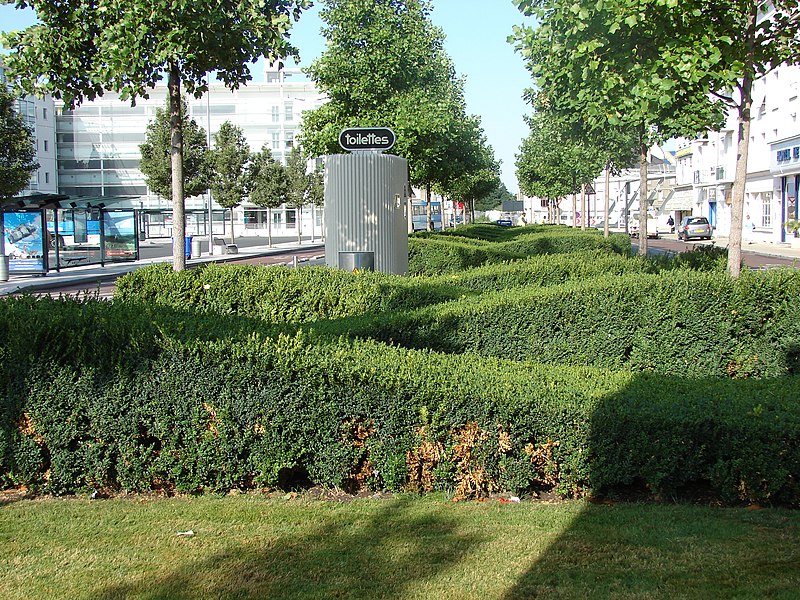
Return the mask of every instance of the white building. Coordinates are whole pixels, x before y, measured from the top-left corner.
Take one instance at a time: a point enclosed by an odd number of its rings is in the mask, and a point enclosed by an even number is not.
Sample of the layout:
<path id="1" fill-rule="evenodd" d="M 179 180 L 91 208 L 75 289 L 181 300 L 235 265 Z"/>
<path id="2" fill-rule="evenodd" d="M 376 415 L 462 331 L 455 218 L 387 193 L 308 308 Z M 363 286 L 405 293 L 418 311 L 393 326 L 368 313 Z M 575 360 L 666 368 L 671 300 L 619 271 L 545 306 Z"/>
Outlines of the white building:
<path id="1" fill-rule="evenodd" d="M 118 94 L 108 93 L 73 110 L 58 107 L 57 122 L 58 172 L 59 191 L 63 194 L 102 200 L 106 207 L 143 209 L 142 231 L 149 237 L 170 237 L 172 228 L 171 200 L 161 198 L 149 190 L 139 169 L 140 146 L 145 140 L 146 126 L 155 117 L 156 109 L 165 107 L 167 89 L 160 85 L 152 91 L 148 99 L 137 99 L 135 107 L 119 99 Z M 205 130 L 213 147 L 213 137 L 225 120 L 241 127 L 252 151 L 256 152 L 266 145 L 277 160 L 284 160 L 293 146 L 303 111 L 319 107 L 325 101 L 311 82 L 286 79 L 300 74 L 299 70 L 266 68 L 263 83 L 251 83 L 232 92 L 220 83 L 212 83 L 209 92 L 199 98 L 187 97 L 190 116 Z M 234 210 L 235 235 L 267 235 L 268 211 L 246 203 Z M 186 198 L 187 236 L 208 234 L 208 195 Z M 297 211 L 293 209 L 273 209 L 272 214 L 272 235 L 292 235 L 297 233 Z M 322 212 L 305 206 L 300 229 L 306 235 L 320 235 L 322 230 Z M 230 219 L 220 207 L 213 203 L 214 234 L 230 236 Z"/>
<path id="2" fill-rule="evenodd" d="M 54 102 L 50 96 L 40 99 L 28 96 L 17 99 L 17 110 L 25 122 L 32 130 L 36 148 L 36 160 L 39 164 L 39 168 L 32 174 L 29 186 L 18 195 L 25 196 L 38 193 L 55 194 L 58 190 L 56 154 L 55 117 Z M 0 58 L 0 85 L 6 85 L 5 66 Z"/>

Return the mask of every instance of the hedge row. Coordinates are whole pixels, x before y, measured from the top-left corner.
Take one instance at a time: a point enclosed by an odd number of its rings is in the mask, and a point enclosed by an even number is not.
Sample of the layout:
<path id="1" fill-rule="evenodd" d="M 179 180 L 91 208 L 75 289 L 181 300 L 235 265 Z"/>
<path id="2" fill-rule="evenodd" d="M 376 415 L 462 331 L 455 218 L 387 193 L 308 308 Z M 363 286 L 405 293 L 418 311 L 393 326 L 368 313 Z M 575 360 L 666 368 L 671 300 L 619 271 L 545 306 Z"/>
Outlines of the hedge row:
<path id="1" fill-rule="evenodd" d="M 198 313 L 237 314 L 276 323 L 289 322 L 298 323 L 414 308 L 457 298 L 466 292 L 443 281 L 437 282 L 369 272 L 351 273 L 347 271 L 320 267 L 289 268 L 285 266 L 221 265 L 212 264 L 176 273 L 167 263 L 136 270 L 118 279 L 114 299 L 121 302 L 135 301 L 170 306 L 180 310 L 189 308 Z"/>
<path id="2" fill-rule="evenodd" d="M 792 269 L 760 273 L 746 272 L 736 281 L 724 274 L 677 270 L 654 275 L 633 273 L 620 276 L 606 276 L 544 288 L 525 287 L 497 292 L 406 312 L 366 319 L 352 319 L 338 323 L 319 323 L 312 328 L 322 335 L 372 338 L 412 348 L 426 348 L 451 354 L 469 353 L 515 360 L 532 360 L 548 364 L 579 365 L 646 371 L 690 377 L 771 377 L 800 373 L 800 272 Z"/>
<path id="3" fill-rule="evenodd" d="M 69 316 L 89 312 L 96 328 L 87 338 L 97 352 L 79 357 L 45 348 L 39 357 L 23 341 L 3 345 L 0 457 L 3 485 L 24 485 L 54 493 L 109 489 L 199 492 L 306 483 L 341 486 L 345 488 L 444 489 L 461 496 L 484 495 L 495 490 L 523 492 L 551 487 L 565 495 L 609 492 L 638 483 L 655 493 L 670 495 L 700 483 L 727 500 L 798 505 L 800 468 L 800 379 L 721 381 L 534 364 L 405 350 L 370 341 L 312 342 L 302 335 L 272 339 L 259 332 L 260 322 L 252 320 L 250 333 L 223 339 L 197 339 L 197 331 L 245 330 L 231 317 L 196 316 L 126 304 L 25 301 L 3 301 L 4 317 L 14 318 L 5 333 L 60 340 L 75 333 Z M 106 336 L 122 329 L 131 338 L 104 342 Z M 124 349 L 145 343 L 148 351 L 141 356 Z M 180 327 L 180 319 L 197 321 L 188 332 Z"/>
<path id="4" fill-rule="evenodd" d="M 520 260 L 530 256 L 600 250 L 629 255 L 631 250 L 630 237 L 616 233 L 606 239 L 598 232 L 582 232 L 566 228 L 554 228 L 542 231 L 532 228 L 511 229 L 513 237 L 509 234 L 506 241 L 494 243 L 460 235 L 458 229 L 449 235 L 425 233 L 409 238 L 409 274 L 414 275 L 434 275 L 456 273 L 479 266 Z M 467 230 L 476 233 L 481 230 Z M 506 228 L 496 227 L 501 230 Z"/>

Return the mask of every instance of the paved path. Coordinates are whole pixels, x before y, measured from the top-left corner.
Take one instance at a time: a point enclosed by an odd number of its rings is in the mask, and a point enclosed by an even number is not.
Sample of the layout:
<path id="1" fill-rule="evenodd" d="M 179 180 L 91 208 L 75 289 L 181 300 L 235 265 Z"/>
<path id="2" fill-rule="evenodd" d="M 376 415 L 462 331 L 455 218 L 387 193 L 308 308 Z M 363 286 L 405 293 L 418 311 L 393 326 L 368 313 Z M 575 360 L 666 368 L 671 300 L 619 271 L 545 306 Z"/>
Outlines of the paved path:
<path id="1" fill-rule="evenodd" d="M 44 276 L 22 275 L 11 275 L 8 282 L 0 282 L 0 296 L 28 292 L 35 293 L 49 290 L 72 289 L 76 291 L 82 289 L 96 289 L 97 285 L 106 282 L 113 282 L 117 277 L 146 265 L 172 261 L 172 256 L 161 256 L 132 262 L 107 264 L 104 266 L 92 265 L 63 269 L 59 272 L 53 271 Z M 295 242 L 285 242 L 272 246 L 247 246 L 239 248 L 238 255 L 207 255 L 187 261 L 187 267 L 212 262 L 241 262 L 255 264 L 270 264 L 270 257 L 274 257 L 276 262 L 289 262 L 292 258 L 286 259 L 286 254 L 296 254 L 306 260 L 311 257 L 324 255 L 324 244 L 307 242 L 302 244 Z"/>

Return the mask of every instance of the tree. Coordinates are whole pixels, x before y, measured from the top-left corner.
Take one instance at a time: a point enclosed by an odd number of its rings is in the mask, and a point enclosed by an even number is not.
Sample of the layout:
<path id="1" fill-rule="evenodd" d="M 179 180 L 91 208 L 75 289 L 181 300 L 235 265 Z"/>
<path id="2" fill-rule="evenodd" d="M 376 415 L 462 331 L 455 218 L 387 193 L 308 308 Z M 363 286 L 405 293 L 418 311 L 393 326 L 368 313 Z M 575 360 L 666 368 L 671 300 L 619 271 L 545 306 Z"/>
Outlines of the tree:
<path id="1" fill-rule="evenodd" d="M 668 56 L 679 55 L 693 46 L 695 39 L 687 36 L 679 25 L 684 11 L 683 4 L 673 0 L 515 0 L 523 13 L 537 16 L 539 24 L 536 28 L 516 27 L 512 40 L 527 62 L 541 96 L 551 110 L 563 117 L 582 120 L 587 132 L 612 126 L 636 132 L 640 171 L 640 254 L 647 254 L 647 162 L 649 149 L 652 144 L 673 136 L 693 136 L 721 123 L 722 113 L 718 106 L 708 101 L 710 79 L 701 73 L 690 77 Z"/>
<path id="2" fill-rule="evenodd" d="M 504 183 L 500 182 L 496 188 L 487 194 L 476 199 L 474 203 L 474 208 L 479 211 L 486 211 L 498 209 L 504 201 L 512 201 L 516 199 L 514 195 L 509 191 Z"/>
<path id="3" fill-rule="evenodd" d="M 248 179 L 250 172 L 247 166 L 251 158 L 251 154 L 249 146 L 241 128 L 234 125 L 229 121 L 225 121 L 214 136 L 215 147 L 210 153 L 210 176 L 211 182 L 210 189 L 216 202 L 224 208 L 230 209 L 231 219 L 231 239 L 234 240 L 234 226 L 233 209 L 241 203 L 243 198 L 247 193 L 249 185 Z"/>
<path id="4" fill-rule="evenodd" d="M 550 221 L 556 221 L 558 216 L 555 212 L 562 198 L 570 194 L 574 194 L 597 177 L 603 168 L 604 160 L 601 150 L 591 144 L 589 139 L 581 139 L 571 131 L 569 126 L 554 112 L 541 109 L 526 119 L 530 128 L 530 132 L 523 142 L 516 161 L 517 175 L 521 190 L 527 195 L 547 199 L 550 210 Z M 585 228 L 587 224 L 585 207 L 581 207 L 581 227 Z M 577 224 L 577 217 L 573 206 L 573 225 Z"/>
<path id="5" fill-rule="evenodd" d="M 165 108 L 158 108 L 153 120 L 149 122 L 145 134 L 145 142 L 139 146 L 141 156 L 139 168 L 142 173 L 149 188 L 163 198 L 170 198 L 172 191 L 172 176 L 173 164 L 172 160 L 171 125 L 168 100 Z M 185 99 L 181 99 L 181 126 L 183 134 L 183 161 L 184 194 L 190 197 L 204 193 L 209 187 L 209 170 L 207 138 L 206 133 L 194 120 L 189 118 Z"/>
<path id="6" fill-rule="evenodd" d="M 166 75 L 170 105 L 173 221 L 173 264 L 175 271 L 185 268 L 184 243 L 184 193 L 181 89 L 198 96 L 208 89 L 208 73 L 214 72 L 217 79 L 233 90 L 252 78 L 248 64 L 262 56 L 273 63 L 298 52 L 288 42 L 290 26 L 310 4 L 309 0 L 195 0 L 177 3 L 170 0 L 69 0 L 15 0 L 18 8 L 33 7 L 40 22 L 22 31 L 7 34 L 3 42 L 13 51 L 5 59 L 22 89 L 31 94 L 51 94 L 71 107 L 101 95 L 105 89 L 116 91 L 133 103 L 139 97 L 147 97 L 149 90 Z"/>
<path id="7" fill-rule="evenodd" d="M 249 172 L 248 179 L 250 185 L 249 192 L 249 201 L 258 206 L 268 209 L 268 245 L 272 246 L 271 224 L 272 218 L 271 210 L 289 201 L 289 185 L 284 166 L 274 159 L 267 145 L 264 145 L 261 151 L 253 156 L 248 168 Z"/>
<path id="8" fill-rule="evenodd" d="M 9 93 L 4 83 L 0 83 L 0 260 L 5 260 L 5 232 L 4 228 L 2 203 L 14 196 L 28 186 L 32 173 L 40 166 L 36 161 L 36 150 L 32 133 L 30 129 L 15 109 L 16 98 Z"/>
<path id="9" fill-rule="evenodd" d="M 301 239 L 302 209 L 309 200 L 310 185 L 311 181 L 307 173 L 307 162 L 303 154 L 297 146 L 294 146 L 291 151 L 287 159 L 285 170 L 288 186 L 288 196 L 287 207 L 295 209 L 296 213 L 298 243 L 301 243 Z"/>
<path id="10" fill-rule="evenodd" d="M 681 2 L 681 30 L 691 43 L 682 48 L 665 52 L 664 59 L 686 80 L 702 77 L 710 80 L 711 95 L 736 114 L 738 123 L 738 143 L 734 183 L 731 204 L 731 226 L 728 247 L 728 272 L 735 278 L 740 274 L 743 219 L 749 148 L 753 86 L 756 81 L 783 64 L 800 61 L 800 39 L 797 34 L 800 6 L 797 0 L 721 0 L 703 1 Z"/>
<path id="11" fill-rule="evenodd" d="M 443 48 L 444 35 L 430 20 L 431 6 L 426 0 L 325 0 L 321 16 L 326 25 L 322 33 L 328 43 L 326 50 L 307 71 L 320 90 L 328 96 L 329 102 L 318 109 L 304 113 L 300 137 L 303 149 L 308 157 L 341 152 L 338 142 L 339 131 L 348 127 L 389 126 L 397 133 L 397 142 L 392 152 L 408 160 L 411 183 L 425 188 L 428 196 L 434 184 L 446 185 L 448 180 L 457 177 L 471 168 L 480 168 L 479 161 L 469 162 L 479 156 L 480 130 L 477 119 L 466 116 L 462 82 L 456 79 L 452 63 Z"/>
<path id="12" fill-rule="evenodd" d="M 451 178 L 445 185 L 440 187 L 440 191 L 449 196 L 455 201 L 462 201 L 465 206 L 465 217 L 470 214 L 473 221 L 476 201 L 496 191 L 501 184 L 499 176 L 500 164 L 495 158 L 492 148 L 487 143 L 482 135 L 479 141 L 479 151 L 476 156 L 472 157 L 473 164 L 468 168 L 464 168 L 459 174 Z M 478 161 L 482 161 L 483 165 L 478 165 Z"/>

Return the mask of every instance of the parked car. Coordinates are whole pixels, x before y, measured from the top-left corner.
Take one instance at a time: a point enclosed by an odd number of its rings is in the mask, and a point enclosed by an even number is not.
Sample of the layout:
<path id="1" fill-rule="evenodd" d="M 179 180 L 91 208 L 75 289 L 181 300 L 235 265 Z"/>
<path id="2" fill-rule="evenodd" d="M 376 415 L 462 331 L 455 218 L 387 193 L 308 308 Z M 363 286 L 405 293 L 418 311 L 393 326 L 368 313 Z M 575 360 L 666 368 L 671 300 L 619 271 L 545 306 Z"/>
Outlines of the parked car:
<path id="1" fill-rule="evenodd" d="M 712 227 L 706 217 L 690 216 L 683 218 L 677 229 L 677 233 L 678 239 L 685 241 L 693 238 L 710 240 L 712 236 Z"/>

